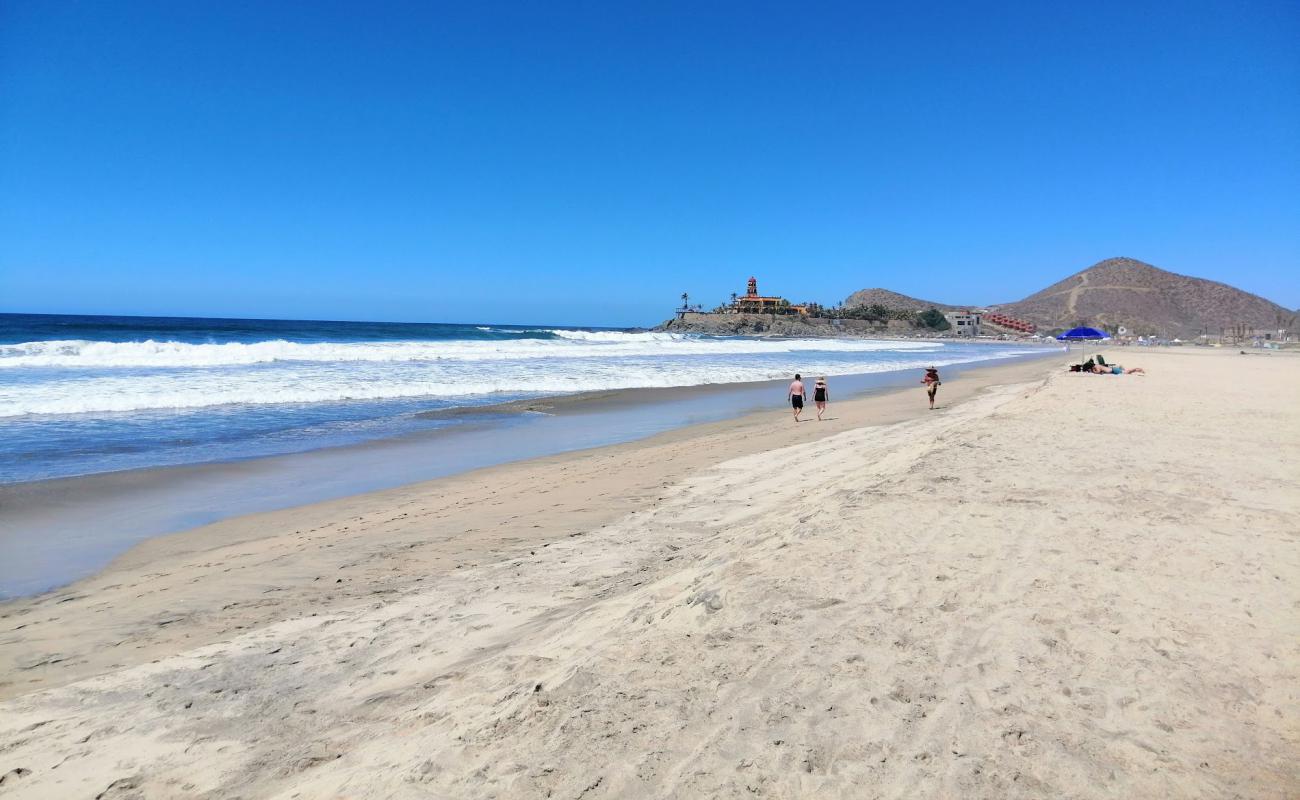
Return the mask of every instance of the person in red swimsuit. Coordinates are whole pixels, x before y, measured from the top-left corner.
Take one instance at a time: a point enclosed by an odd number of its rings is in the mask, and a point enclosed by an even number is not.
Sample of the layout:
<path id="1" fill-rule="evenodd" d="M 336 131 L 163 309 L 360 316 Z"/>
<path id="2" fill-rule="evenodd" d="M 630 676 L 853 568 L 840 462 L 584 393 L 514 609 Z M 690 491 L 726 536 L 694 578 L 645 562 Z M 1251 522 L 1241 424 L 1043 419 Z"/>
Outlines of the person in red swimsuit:
<path id="1" fill-rule="evenodd" d="M 930 410 L 934 410 L 937 390 L 941 383 L 938 372 L 937 367 L 933 366 L 928 366 L 921 382 L 925 385 L 929 400 L 929 406 Z"/>

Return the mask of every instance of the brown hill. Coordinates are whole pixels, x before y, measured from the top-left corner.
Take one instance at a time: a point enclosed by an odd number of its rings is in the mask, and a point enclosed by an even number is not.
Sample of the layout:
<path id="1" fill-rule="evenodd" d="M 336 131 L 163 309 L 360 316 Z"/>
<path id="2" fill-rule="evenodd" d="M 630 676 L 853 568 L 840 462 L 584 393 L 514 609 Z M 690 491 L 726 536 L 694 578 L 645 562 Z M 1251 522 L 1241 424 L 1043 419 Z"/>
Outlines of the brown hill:
<path id="1" fill-rule="evenodd" d="M 850 295 L 843 303 L 844 307 L 851 308 L 862 306 L 880 305 L 892 310 L 925 310 L 933 307 L 941 311 L 952 310 L 960 307 L 946 304 L 923 300 L 911 297 L 881 288 L 872 288 L 857 291 Z"/>
<path id="2" fill-rule="evenodd" d="M 1112 258 L 1097 263 L 1023 300 L 992 307 L 1001 313 L 1031 321 L 1046 329 L 1061 329 L 1080 325 L 1103 326 L 1113 329 L 1122 325 L 1133 333 L 1192 338 L 1207 330 L 1217 335 L 1222 329 L 1244 324 L 1248 329 L 1275 330 L 1281 327 L 1294 327 L 1294 313 L 1268 300 L 1221 283 L 1172 273 L 1133 259 Z"/>

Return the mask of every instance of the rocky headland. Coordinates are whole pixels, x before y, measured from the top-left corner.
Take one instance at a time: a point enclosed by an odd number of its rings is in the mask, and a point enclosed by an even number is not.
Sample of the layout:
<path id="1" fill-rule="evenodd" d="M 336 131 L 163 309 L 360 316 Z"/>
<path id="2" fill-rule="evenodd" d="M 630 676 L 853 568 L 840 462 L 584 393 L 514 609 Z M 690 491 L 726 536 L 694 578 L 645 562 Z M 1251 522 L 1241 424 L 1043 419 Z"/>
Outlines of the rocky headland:
<path id="1" fill-rule="evenodd" d="M 881 321 L 852 319 L 831 319 L 791 315 L 763 314 L 717 314 L 688 312 L 656 326 L 653 331 L 743 336 L 820 337 L 824 338 L 898 336 L 919 334 L 921 330 L 911 323 L 898 320 Z"/>

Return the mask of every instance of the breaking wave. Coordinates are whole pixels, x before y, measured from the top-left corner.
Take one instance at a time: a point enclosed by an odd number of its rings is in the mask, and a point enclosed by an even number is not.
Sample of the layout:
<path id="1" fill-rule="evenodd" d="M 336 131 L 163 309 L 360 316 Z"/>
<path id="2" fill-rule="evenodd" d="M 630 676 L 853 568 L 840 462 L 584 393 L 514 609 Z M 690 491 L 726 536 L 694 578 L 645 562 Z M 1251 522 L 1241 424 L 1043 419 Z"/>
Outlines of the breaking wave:
<path id="1" fill-rule="evenodd" d="M 931 343 L 836 339 L 749 339 L 693 336 L 680 334 L 558 330 L 547 330 L 554 338 L 524 338 L 500 340 L 389 341 L 373 342 L 296 342 L 279 339 L 253 342 L 196 343 L 161 341 L 114 342 L 79 340 L 50 340 L 0 346 L 0 368 L 171 368 L 241 366 L 281 362 L 314 362 L 327 363 L 376 362 L 501 361 L 542 358 L 593 359 L 672 355 L 757 355 L 815 351 L 845 353 L 885 351 L 935 351 L 941 346 Z"/>
<path id="2" fill-rule="evenodd" d="M 1020 352 L 1024 349 L 888 340 L 715 337 L 688 334 L 551 328 L 478 329 L 444 339 L 352 340 L 295 340 L 283 338 L 219 341 L 57 339 L 0 345 L 0 417 L 93 414 L 231 406 L 273 406 L 428 398 L 440 402 L 476 404 L 497 395 L 524 395 L 747 382 L 787 377 L 793 372 L 833 375 L 879 372 L 980 360 Z"/>
<path id="3" fill-rule="evenodd" d="M 104 413 L 210 407 L 241 404 L 296 404 L 397 399 L 421 397 L 452 399 L 508 394 L 548 394 L 658 387 L 675 387 L 757 381 L 788 377 L 792 367 L 783 363 L 729 364 L 711 359 L 702 363 L 663 362 L 644 358 L 578 365 L 564 361 L 559 368 L 527 361 L 499 369 L 426 369 L 410 365 L 380 371 L 360 370 L 345 364 L 241 371 L 233 377 L 228 371 L 187 369 L 148 375 L 126 373 L 102 374 L 0 391 L 0 418 L 26 415 Z M 973 359 L 900 358 L 896 357 L 867 361 L 840 361 L 823 358 L 799 363 L 810 374 L 858 374 L 917 368 L 927 363 L 947 364 Z"/>

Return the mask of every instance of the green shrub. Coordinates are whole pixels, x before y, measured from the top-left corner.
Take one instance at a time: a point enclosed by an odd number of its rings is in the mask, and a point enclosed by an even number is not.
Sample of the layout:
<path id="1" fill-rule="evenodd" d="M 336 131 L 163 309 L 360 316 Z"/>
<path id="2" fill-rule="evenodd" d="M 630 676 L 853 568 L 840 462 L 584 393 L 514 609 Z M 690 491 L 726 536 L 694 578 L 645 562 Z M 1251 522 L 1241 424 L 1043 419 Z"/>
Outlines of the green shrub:
<path id="1" fill-rule="evenodd" d="M 950 329 L 951 325 L 940 311 L 932 307 L 918 315 L 918 321 L 926 327 L 936 331 L 944 331 Z"/>

